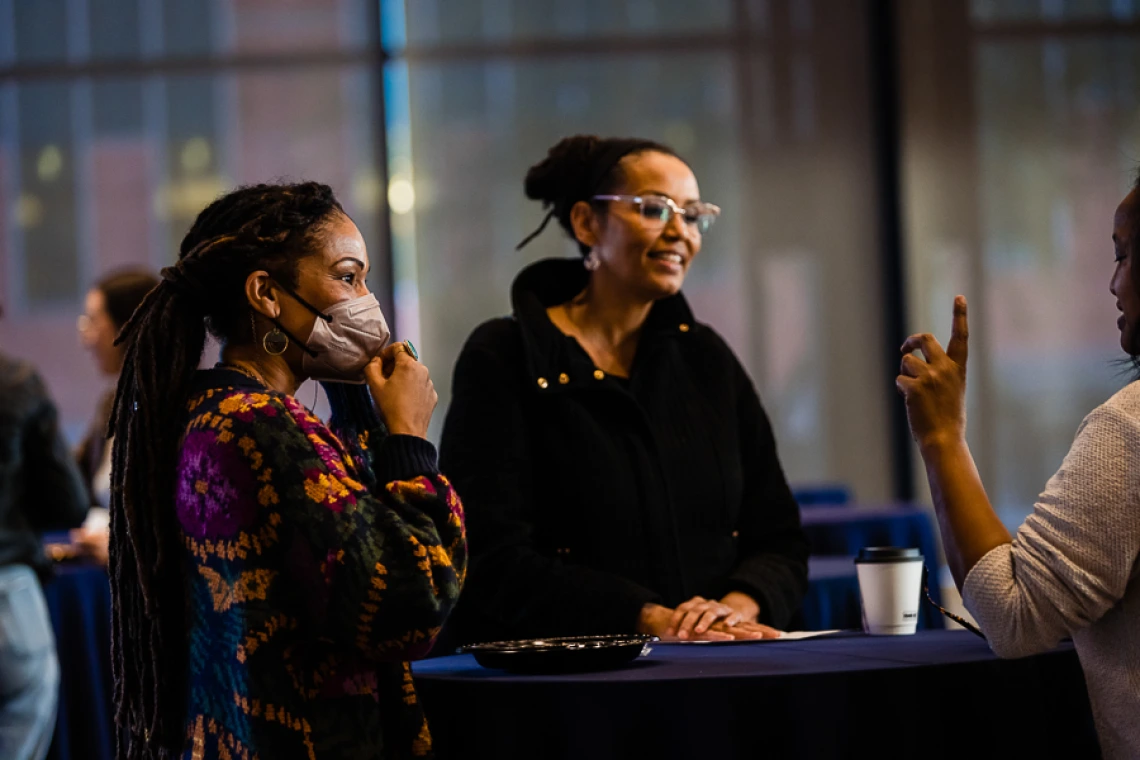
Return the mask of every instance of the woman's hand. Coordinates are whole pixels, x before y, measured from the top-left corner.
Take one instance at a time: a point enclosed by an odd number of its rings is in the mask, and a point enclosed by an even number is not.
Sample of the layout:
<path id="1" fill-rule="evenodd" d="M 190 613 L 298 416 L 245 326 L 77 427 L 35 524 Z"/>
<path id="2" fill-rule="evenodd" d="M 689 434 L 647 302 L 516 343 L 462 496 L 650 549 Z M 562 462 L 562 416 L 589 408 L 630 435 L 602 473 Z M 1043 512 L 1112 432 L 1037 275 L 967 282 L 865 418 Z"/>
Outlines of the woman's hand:
<path id="1" fill-rule="evenodd" d="M 903 357 L 896 387 L 904 397 L 912 435 L 920 448 L 925 449 L 938 443 L 965 440 L 966 416 L 965 393 L 968 350 L 967 300 L 960 295 L 955 298 L 951 337 L 945 351 L 931 334 L 920 334 L 909 336 L 902 346 Z M 922 351 L 925 361 L 911 352 Z"/>
<path id="2" fill-rule="evenodd" d="M 725 604 L 737 611 L 741 616 L 741 621 L 749 623 L 757 623 L 760 610 L 759 604 L 750 596 L 742 592 L 736 591 L 727 593 L 721 600 L 721 603 Z"/>
<path id="3" fill-rule="evenodd" d="M 704 637 L 714 623 L 721 622 L 730 627 L 744 621 L 744 616 L 732 607 L 716 600 L 708 600 L 698 595 L 675 608 L 665 632 L 665 637 L 674 637 L 680 640 L 687 640 Z"/>
<path id="4" fill-rule="evenodd" d="M 670 627 L 677 611 L 657 604 L 646 604 L 642 609 L 637 628 L 638 632 L 656 636 L 663 640 L 684 640 L 727 641 L 736 638 L 732 634 L 722 630 L 707 630 L 701 633 L 691 633 L 687 639 L 683 639 L 675 629 Z"/>
<path id="5" fill-rule="evenodd" d="M 739 619 L 740 613 L 725 604 L 699 597 L 695 597 L 673 610 L 656 604 L 648 604 L 643 607 L 637 628 L 638 632 L 657 636 L 663 640 L 702 641 L 726 641 L 738 639 L 755 640 L 765 638 L 778 638 L 781 632 L 768 626 Z M 689 628 L 685 628 L 683 620 L 696 613 L 700 613 L 701 618 Z M 699 625 L 706 613 L 714 614 L 714 621 L 706 626 Z M 678 617 L 683 621 L 679 626 L 673 622 Z"/>
<path id="6" fill-rule="evenodd" d="M 425 438 L 438 398 L 427 367 L 413 358 L 404 343 L 393 343 L 386 348 L 364 368 L 364 375 L 377 409 L 392 434 L 410 435 Z"/>
<path id="7" fill-rule="evenodd" d="M 781 638 L 782 632 L 769 626 L 753 622 L 744 621 L 731 626 L 726 625 L 725 621 L 719 621 L 710 627 L 710 632 L 724 632 L 729 634 L 735 639 L 747 639 L 751 640 L 773 638 Z"/>
<path id="8" fill-rule="evenodd" d="M 70 531 L 69 536 L 77 556 L 88 558 L 105 567 L 108 565 L 109 531 L 107 527 L 84 527 Z"/>
<path id="9" fill-rule="evenodd" d="M 778 638 L 782 635 L 780 631 L 769 626 L 758 623 L 760 608 L 756 600 L 742 592 L 734 591 L 728 593 L 721 599 L 721 603 L 733 608 L 740 617 L 740 621 L 730 625 L 728 618 L 713 624 L 710 628 L 714 631 L 723 631 L 731 634 L 737 639 Z"/>

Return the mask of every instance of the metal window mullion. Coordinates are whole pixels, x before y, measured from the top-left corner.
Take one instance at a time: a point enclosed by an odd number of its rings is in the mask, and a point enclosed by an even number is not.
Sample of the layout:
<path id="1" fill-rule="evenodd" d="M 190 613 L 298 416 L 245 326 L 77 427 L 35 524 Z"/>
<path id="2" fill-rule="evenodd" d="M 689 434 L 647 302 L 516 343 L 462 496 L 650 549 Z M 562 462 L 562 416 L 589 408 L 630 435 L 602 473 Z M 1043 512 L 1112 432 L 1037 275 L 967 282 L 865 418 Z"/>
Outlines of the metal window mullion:
<path id="1" fill-rule="evenodd" d="M 16 116 L 18 103 L 17 85 L 13 83 L 0 83 L 0 138 L 5 148 L 10 163 L 4 172 L 0 173 L 0 180 L 3 184 L 3 197 L 9 200 L 9 209 L 4 209 L 12 223 L 2 225 L 7 232 L 8 264 L 5 284 L 7 292 L 3 294 L 5 312 L 9 315 L 25 313 L 26 307 L 24 245 L 23 228 L 12 209 L 18 208 L 22 197 L 21 164 L 19 122 Z"/>
<path id="2" fill-rule="evenodd" d="M 77 273 L 78 297 L 93 279 L 93 274 L 96 270 L 97 246 L 97 227 L 95 210 L 94 163 L 92 112 L 92 84 L 89 79 L 81 78 L 73 83 L 70 89 L 71 113 L 71 152 L 74 163 L 74 175 L 72 185 L 76 229 L 75 242 L 75 256 Z"/>

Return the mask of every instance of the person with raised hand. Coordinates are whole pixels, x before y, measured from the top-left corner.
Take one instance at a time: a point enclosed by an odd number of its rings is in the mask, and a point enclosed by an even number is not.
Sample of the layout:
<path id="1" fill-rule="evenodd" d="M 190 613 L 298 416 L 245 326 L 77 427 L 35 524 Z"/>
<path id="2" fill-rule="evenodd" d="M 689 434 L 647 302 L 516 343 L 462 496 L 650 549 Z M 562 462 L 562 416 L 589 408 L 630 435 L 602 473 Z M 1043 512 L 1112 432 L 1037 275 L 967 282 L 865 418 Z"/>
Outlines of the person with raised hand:
<path id="1" fill-rule="evenodd" d="M 513 316 L 489 321 L 474 331 L 457 360 L 440 458 L 467 504 L 473 551 L 470 576 L 450 631 L 460 643 L 534 637 L 640 632 L 679 640 L 776 637 L 797 610 L 807 587 L 808 545 L 777 452 L 772 428 L 749 376 L 722 337 L 697 320 L 680 290 L 720 209 L 703 199 L 693 169 L 669 147 L 647 140 L 574 136 L 561 140 L 526 174 L 525 192 L 549 210 L 542 226 L 555 219 L 579 249 L 580 258 L 542 260 L 522 270 L 511 289 Z"/>
<path id="2" fill-rule="evenodd" d="M 1107 758 L 1140 758 L 1140 609 L 1140 382 L 1131 382 L 1085 418 L 1059 470 L 1046 485 L 1031 514 L 1012 536 L 993 510 L 966 442 L 966 387 L 969 335 L 966 298 L 959 296 L 954 300 L 951 337 L 944 351 L 932 334 L 911 335 L 905 342 L 897 388 L 904 398 L 911 430 L 924 461 L 949 566 L 965 603 L 995 652 L 1002 657 L 1019 657 L 1047 650 L 1066 637 L 1072 637 L 1083 667 L 1102 750 Z M 1140 217 L 1140 178 L 1116 211 L 1113 232 L 1115 263 L 1109 290 L 1116 300 L 1121 347 L 1136 362 L 1140 357 Z"/>
<path id="3" fill-rule="evenodd" d="M 426 655 L 460 592 L 467 562 L 463 514 L 458 496 L 440 471 L 426 431 L 438 398 L 427 370 L 408 343 L 392 343 L 380 305 L 366 284 L 370 259 L 362 236 L 327 185 L 308 183 L 251 185 L 224 195 L 201 212 L 182 242 L 177 263 L 162 270 L 162 283 L 149 293 L 119 334 L 127 349 L 110 420 L 113 435 L 110 562 L 113 611 L 113 663 L 117 757 L 127 760 L 258 757 L 331 760 L 425 756 L 431 753 L 431 734 L 415 693 L 408 661 Z M 333 412 L 327 426 L 294 396 L 305 379 L 321 381 Z M 221 362 L 211 369 L 198 370 L 208 331 L 222 342 Z"/>

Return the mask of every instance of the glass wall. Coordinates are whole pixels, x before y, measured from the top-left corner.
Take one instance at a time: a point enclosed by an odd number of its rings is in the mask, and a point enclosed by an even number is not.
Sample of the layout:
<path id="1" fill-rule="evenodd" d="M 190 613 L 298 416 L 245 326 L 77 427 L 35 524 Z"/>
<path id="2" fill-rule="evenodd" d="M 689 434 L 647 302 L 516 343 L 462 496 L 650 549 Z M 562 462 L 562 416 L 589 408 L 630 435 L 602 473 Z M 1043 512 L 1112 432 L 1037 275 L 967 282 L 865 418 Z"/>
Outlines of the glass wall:
<path id="1" fill-rule="evenodd" d="M 1107 287 L 1113 268 L 1112 217 L 1132 180 L 1140 154 L 1139 46 L 1135 26 L 1122 26 L 1140 16 L 1140 4 L 1124 0 L 983 0 L 963 1 L 925 0 L 907 5 L 902 15 L 905 164 L 912 329 L 948 335 L 952 295 L 961 291 L 971 299 L 970 438 L 991 497 L 1007 524 L 1019 524 L 1066 453 L 1082 417 L 1123 385 L 1115 302 Z M 969 65 L 945 65 L 953 59 Z"/>
<path id="2" fill-rule="evenodd" d="M 558 139 L 569 134 L 636 135 L 668 142 L 692 162 L 704 196 L 724 208 L 685 287 L 696 313 L 724 335 L 755 379 L 774 424 L 787 473 L 794 482 L 844 481 L 864 502 L 890 498 L 892 487 L 887 424 L 892 372 L 882 361 L 881 255 L 868 41 L 870 0 L 587 0 L 573 4 L 554 0 L 295 0 L 286 4 L 264 0 L 0 0 L 0 264 L 0 347 L 40 365 L 60 402 L 70 433 L 83 429 L 103 383 L 78 345 L 74 327 L 85 291 L 98 276 L 121 266 L 168 264 L 196 212 L 226 187 L 279 178 L 319 178 L 334 185 L 364 231 L 376 264 L 375 288 L 391 309 L 398 336 L 418 339 L 442 395 L 433 435 L 437 435 L 446 412 L 452 366 L 465 337 L 483 320 L 509 312 L 508 290 L 515 273 L 535 258 L 575 255 L 570 243 L 553 228 L 520 254 L 513 247 L 543 216 L 522 194 L 522 177 Z"/>
<path id="3" fill-rule="evenodd" d="M 281 179 L 316 179 L 331 184 L 359 224 L 381 273 L 387 268 L 381 168 L 377 165 L 379 36 L 376 11 L 367 0 L 296 0 L 287 4 L 253 0 L 37 0 L 0 0 L 0 164 L 0 305 L 0 350 L 33 361 L 46 377 L 60 405 L 66 428 L 73 438 L 84 428 L 105 383 L 80 347 L 74 326 L 87 288 L 102 275 L 128 265 L 156 270 L 174 260 L 180 241 L 198 212 L 221 192 L 236 185 Z M 378 276 L 374 284 L 385 294 L 389 284 Z"/>

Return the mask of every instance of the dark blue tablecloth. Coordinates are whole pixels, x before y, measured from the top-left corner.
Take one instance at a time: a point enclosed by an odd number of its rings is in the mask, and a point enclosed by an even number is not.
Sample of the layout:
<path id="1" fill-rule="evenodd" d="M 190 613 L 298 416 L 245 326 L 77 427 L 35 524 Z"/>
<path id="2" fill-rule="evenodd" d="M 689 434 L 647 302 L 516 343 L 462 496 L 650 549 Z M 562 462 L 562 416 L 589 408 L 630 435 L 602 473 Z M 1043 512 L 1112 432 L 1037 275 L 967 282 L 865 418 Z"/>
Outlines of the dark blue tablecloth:
<path id="1" fill-rule="evenodd" d="M 997 660 L 983 641 L 965 631 L 929 631 L 906 637 L 869 637 L 858 633 L 814 640 L 723 645 L 655 645 L 651 654 L 622 669 L 590 674 L 521 677 L 481 668 L 468 654 L 430 660 L 414 664 L 416 686 L 427 713 L 441 758 L 655 758 L 833 758 L 1096 757 L 1098 752 L 1082 673 L 1071 644 L 1038 656 L 1015 660 Z"/>
<path id="2" fill-rule="evenodd" d="M 65 564 L 56 567 L 56 577 L 45 585 L 44 591 L 56 639 L 61 671 L 61 686 L 56 730 L 48 760 L 113 760 L 113 733 L 112 680 L 110 660 L 110 593 L 108 576 L 101 567 L 85 564 Z"/>

